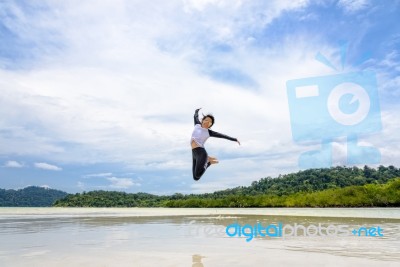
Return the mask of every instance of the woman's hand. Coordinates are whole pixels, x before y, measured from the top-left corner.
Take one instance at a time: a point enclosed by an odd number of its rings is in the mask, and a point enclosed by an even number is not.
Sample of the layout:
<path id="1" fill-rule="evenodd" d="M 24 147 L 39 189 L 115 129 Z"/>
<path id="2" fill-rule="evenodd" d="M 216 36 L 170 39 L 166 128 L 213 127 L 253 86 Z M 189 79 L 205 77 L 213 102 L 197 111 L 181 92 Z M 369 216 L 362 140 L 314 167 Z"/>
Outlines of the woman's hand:
<path id="1" fill-rule="evenodd" d="M 237 142 L 240 146 L 241 144 L 237 138 Z"/>

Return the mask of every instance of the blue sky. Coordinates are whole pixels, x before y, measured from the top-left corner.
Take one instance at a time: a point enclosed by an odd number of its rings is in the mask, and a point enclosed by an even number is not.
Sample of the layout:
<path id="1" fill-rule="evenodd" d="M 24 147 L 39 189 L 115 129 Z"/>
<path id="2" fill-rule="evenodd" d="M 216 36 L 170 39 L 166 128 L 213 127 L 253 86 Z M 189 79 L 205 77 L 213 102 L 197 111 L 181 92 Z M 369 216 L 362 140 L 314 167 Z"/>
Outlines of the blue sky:
<path id="1" fill-rule="evenodd" d="M 398 118 L 400 94 L 400 1 L 337 0 L 333 1 L 241 1 L 237 0 L 125 1 L 7 1 L 2 1 L 0 15 L 0 188 L 17 189 L 31 185 L 46 186 L 72 193 L 93 190 L 114 190 L 160 194 L 209 192 L 249 184 L 254 180 L 300 170 L 299 155 L 321 145 L 317 140 L 309 145 L 293 141 L 286 88 L 287 80 L 334 75 L 350 72 L 372 71 L 376 76 L 382 131 L 359 136 L 359 143 L 380 149 L 381 159 L 376 165 L 400 165 L 400 123 Z M 217 117 L 213 130 L 239 138 L 242 146 L 227 140 L 209 139 L 206 145 L 207 151 L 220 159 L 220 164 L 211 167 L 198 183 L 192 179 L 190 141 L 194 108 L 202 107 L 204 113 L 211 112 Z M 332 143 L 333 165 L 352 165 L 347 161 L 346 138 L 339 135 Z M 318 52 L 337 68 L 333 69 L 315 59 Z M 342 69 L 341 55 L 344 51 L 346 55 Z"/>

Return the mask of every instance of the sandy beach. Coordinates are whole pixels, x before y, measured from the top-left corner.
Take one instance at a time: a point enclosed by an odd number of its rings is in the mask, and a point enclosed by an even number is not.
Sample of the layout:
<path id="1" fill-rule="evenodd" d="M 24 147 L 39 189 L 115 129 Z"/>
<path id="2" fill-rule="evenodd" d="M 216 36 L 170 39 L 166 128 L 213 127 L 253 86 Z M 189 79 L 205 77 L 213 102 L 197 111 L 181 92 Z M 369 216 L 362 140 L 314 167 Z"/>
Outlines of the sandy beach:
<path id="1" fill-rule="evenodd" d="M 18 208 L 1 208 L 0 213 L 0 266 L 7 266 L 191 266 L 202 267 L 222 266 L 400 266 L 400 209 L 260 209 L 143 209 L 139 208 L 120 209 Z M 301 225 L 310 229 L 319 225 L 325 230 L 320 235 L 315 232 L 298 232 L 298 235 L 274 237 L 257 235 L 247 242 L 245 236 L 228 236 L 226 229 L 231 224 L 243 225 L 263 225 L 291 227 L 297 225 Z M 349 232 L 345 235 L 334 234 L 332 229 L 345 226 L 351 229 L 370 229 L 380 227 L 383 236 L 375 235 L 354 235 Z M 286 234 L 290 232 L 286 227 Z"/>

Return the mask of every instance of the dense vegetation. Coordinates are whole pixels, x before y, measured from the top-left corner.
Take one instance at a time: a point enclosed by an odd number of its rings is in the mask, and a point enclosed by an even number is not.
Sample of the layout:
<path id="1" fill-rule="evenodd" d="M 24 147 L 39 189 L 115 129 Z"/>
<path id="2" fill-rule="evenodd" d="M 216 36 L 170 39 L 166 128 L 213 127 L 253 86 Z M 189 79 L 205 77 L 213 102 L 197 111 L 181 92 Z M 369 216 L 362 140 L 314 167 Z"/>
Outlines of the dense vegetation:
<path id="1" fill-rule="evenodd" d="M 248 187 L 242 186 L 212 193 L 183 195 L 179 193 L 169 196 L 158 196 L 145 193 L 130 194 L 121 192 L 97 191 L 69 195 L 63 199 L 56 201 L 55 206 L 66 207 L 296 207 L 316 206 L 321 207 L 333 206 L 337 207 L 364 206 L 400 206 L 400 196 L 399 189 L 400 179 L 394 179 L 400 176 L 400 169 L 391 166 L 387 167 L 381 166 L 376 169 L 365 166 L 364 168 L 352 167 L 337 167 L 307 170 L 285 175 L 280 175 L 276 178 L 267 177 L 254 182 Z"/>
<path id="2" fill-rule="evenodd" d="M 400 206 L 400 178 L 390 180 L 387 184 L 369 184 L 362 186 L 351 186 L 340 188 L 327 189 L 322 191 L 307 193 L 300 192 L 282 196 L 265 194 L 261 195 L 248 196 L 242 195 L 233 195 L 221 198 L 213 199 L 206 199 L 198 197 L 176 200 L 169 200 L 164 202 L 164 207 L 256 207 L 391 207 Z"/>
<path id="3" fill-rule="evenodd" d="M 95 191 L 73 194 L 71 194 L 62 199 L 55 202 L 54 206 L 63 207 L 155 207 L 162 206 L 162 203 L 171 197 L 160 196 L 144 193 L 139 193 L 131 194 L 123 192 L 107 191 L 99 190 L 101 191 Z"/>
<path id="4" fill-rule="evenodd" d="M 17 190 L 10 190 L 0 189 L 0 207 L 47 207 L 52 206 L 55 201 L 65 197 L 68 193 L 57 190 L 40 187 L 31 186 L 23 189 Z"/>

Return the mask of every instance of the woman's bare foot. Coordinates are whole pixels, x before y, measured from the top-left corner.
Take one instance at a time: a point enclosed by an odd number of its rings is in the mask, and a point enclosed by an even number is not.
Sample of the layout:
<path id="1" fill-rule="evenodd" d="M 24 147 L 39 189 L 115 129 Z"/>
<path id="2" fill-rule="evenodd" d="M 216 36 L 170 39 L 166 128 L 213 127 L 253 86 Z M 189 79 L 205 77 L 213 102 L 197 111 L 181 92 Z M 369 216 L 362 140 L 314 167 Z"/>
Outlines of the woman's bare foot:
<path id="1" fill-rule="evenodd" d="M 219 163 L 218 159 L 214 157 L 209 156 L 208 159 L 208 160 L 210 163 L 211 164 L 215 164 Z"/>

